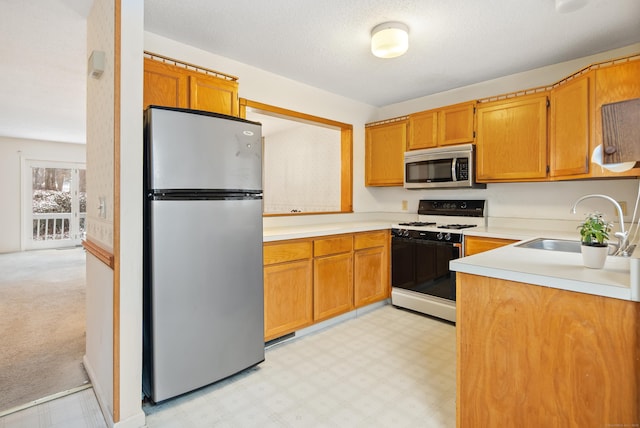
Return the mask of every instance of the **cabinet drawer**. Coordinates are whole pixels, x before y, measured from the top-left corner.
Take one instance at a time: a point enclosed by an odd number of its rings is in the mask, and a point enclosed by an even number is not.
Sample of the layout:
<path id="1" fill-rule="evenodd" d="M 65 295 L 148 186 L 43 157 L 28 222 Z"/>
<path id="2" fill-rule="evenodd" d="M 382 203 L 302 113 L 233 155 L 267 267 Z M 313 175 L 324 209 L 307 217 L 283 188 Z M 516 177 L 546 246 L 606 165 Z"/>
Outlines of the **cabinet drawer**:
<path id="1" fill-rule="evenodd" d="M 314 240 L 314 256 L 316 257 L 347 252 L 352 251 L 353 247 L 353 240 L 352 235 L 345 235 L 343 236 L 335 236 L 330 238 Z"/>
<path id="2" fill-rule="evenodd" d="M 356 250 L 375 247 L 384 246 L 388 240 L 388 236 L 389 232 L 385 230 L 377 232 L 370 232 L 359 234 L 354 235 L 354 247 Z"/>
<path id="3" fill-rule="evenodd" d="M 482 237 L 466 236 L 465 239 L 465 248 L 464 255 L 468 256 L 487 251 L 507 245 L 517 242 L 517 240 L 506 239 L 500 238 Z"/>
<path id="4" fill-rule="evenodd" d="M 279 243 L 271 243 L 265 244 L 263 250 L 264 264 L 267 265 L 291 261 L 311 258 L 312 254 L 312 243 L 309 239 L 308 241 L 303 241 Z"/>

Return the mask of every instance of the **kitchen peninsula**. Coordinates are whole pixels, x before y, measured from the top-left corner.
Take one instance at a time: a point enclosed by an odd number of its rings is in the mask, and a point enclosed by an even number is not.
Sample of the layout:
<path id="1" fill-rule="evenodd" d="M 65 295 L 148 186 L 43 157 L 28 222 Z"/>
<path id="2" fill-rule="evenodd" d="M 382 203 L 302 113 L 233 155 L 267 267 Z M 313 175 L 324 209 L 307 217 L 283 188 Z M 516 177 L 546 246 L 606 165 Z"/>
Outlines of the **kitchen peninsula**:
<path id="1" fill-rule="evenodd" d="M 640 422 L 640 314 L 638 270 L 640 260 L 633 258 L 609 257 L 603 270 L 583 268 L 580 254 L 518 247 L 514 244 L 451 262 L 451 269 L 457 271 L 457 422 L 458 428 L 478 426 L 536 426 L 555 427 L 578 426 L 638 426 Z"/>

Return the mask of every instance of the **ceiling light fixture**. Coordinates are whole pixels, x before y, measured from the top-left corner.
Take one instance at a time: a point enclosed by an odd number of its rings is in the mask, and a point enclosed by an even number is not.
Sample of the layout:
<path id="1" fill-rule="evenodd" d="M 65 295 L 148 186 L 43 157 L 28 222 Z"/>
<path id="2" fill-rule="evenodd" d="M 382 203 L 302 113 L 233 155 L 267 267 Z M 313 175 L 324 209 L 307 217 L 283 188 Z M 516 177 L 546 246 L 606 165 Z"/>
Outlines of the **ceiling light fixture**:
<path id="1" fill-rule="evenodd" d="M 583 7 L 587 4 L 588 0 L 555 0 L 555 7 L 557 12 L 562 13 L 567 13 L 572 12 L 579 9 Z"/>
<path id="2" fill-rule="evenodd" d="M 398 22 L 387 22 L 378 25 L 373 28 L 371 34 L 371 50 L 374 55 L 381 58 L 393 58 L 403 55 L 408 49 L 408 28 L 405 24 Z"/>

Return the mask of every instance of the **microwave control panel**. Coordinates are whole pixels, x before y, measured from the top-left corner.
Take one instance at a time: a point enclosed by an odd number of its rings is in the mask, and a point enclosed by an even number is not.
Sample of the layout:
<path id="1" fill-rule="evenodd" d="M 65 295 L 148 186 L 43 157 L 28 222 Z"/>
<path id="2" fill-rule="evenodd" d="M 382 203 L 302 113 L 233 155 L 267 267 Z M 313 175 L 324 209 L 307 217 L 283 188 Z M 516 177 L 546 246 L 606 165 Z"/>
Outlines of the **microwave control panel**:
<path id="1" fill-rule="evenodd" d="M 458 160 L 457 158 L 456 169 L 456 178 L 459 182 L 460 181 L 468 180 L 469 176 L 469 170 L 468 159 L 464 158 L 459 158 Z"/>

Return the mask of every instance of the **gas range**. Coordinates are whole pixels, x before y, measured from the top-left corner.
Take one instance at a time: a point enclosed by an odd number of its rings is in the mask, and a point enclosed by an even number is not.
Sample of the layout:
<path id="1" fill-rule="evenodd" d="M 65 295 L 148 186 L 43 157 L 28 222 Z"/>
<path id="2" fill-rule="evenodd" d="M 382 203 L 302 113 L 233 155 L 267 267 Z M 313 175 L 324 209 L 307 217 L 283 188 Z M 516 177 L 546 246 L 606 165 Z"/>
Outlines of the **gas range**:
<path id="1" fill-rule="evenodd" d="M 398 226 L 403 227 L 423 227 L 434 226 L 440 229 L 454 229 L 458 230 L 478 226 L 474 224 L 449 224 L 439 225 L 435 222 L 408 222 L 406 223 L 398 223 Z"/>
<path id="2" fill-rule="evenodd" d="M 449 270 L 449 262 L 463 256 L 463 230 L 486 225 L 485 200 L 420 200 L 418 210 L 418 221 L 403 222 L 392 225 L 392 304 L 450 321 L 455 323 L 455 274 Z"/>
<path id="3" fill-rule="evenodd" d="M 462 234 L 462 230 L 486 225 L 485 204 L 485 200 L 421 200 L 419 203 L 418 214 L 418 221 L 404 222 L 397 223 L 392 225 L 392 229 L 403 231 L 426 231 L 439 232 L 453 234 Z"/>

